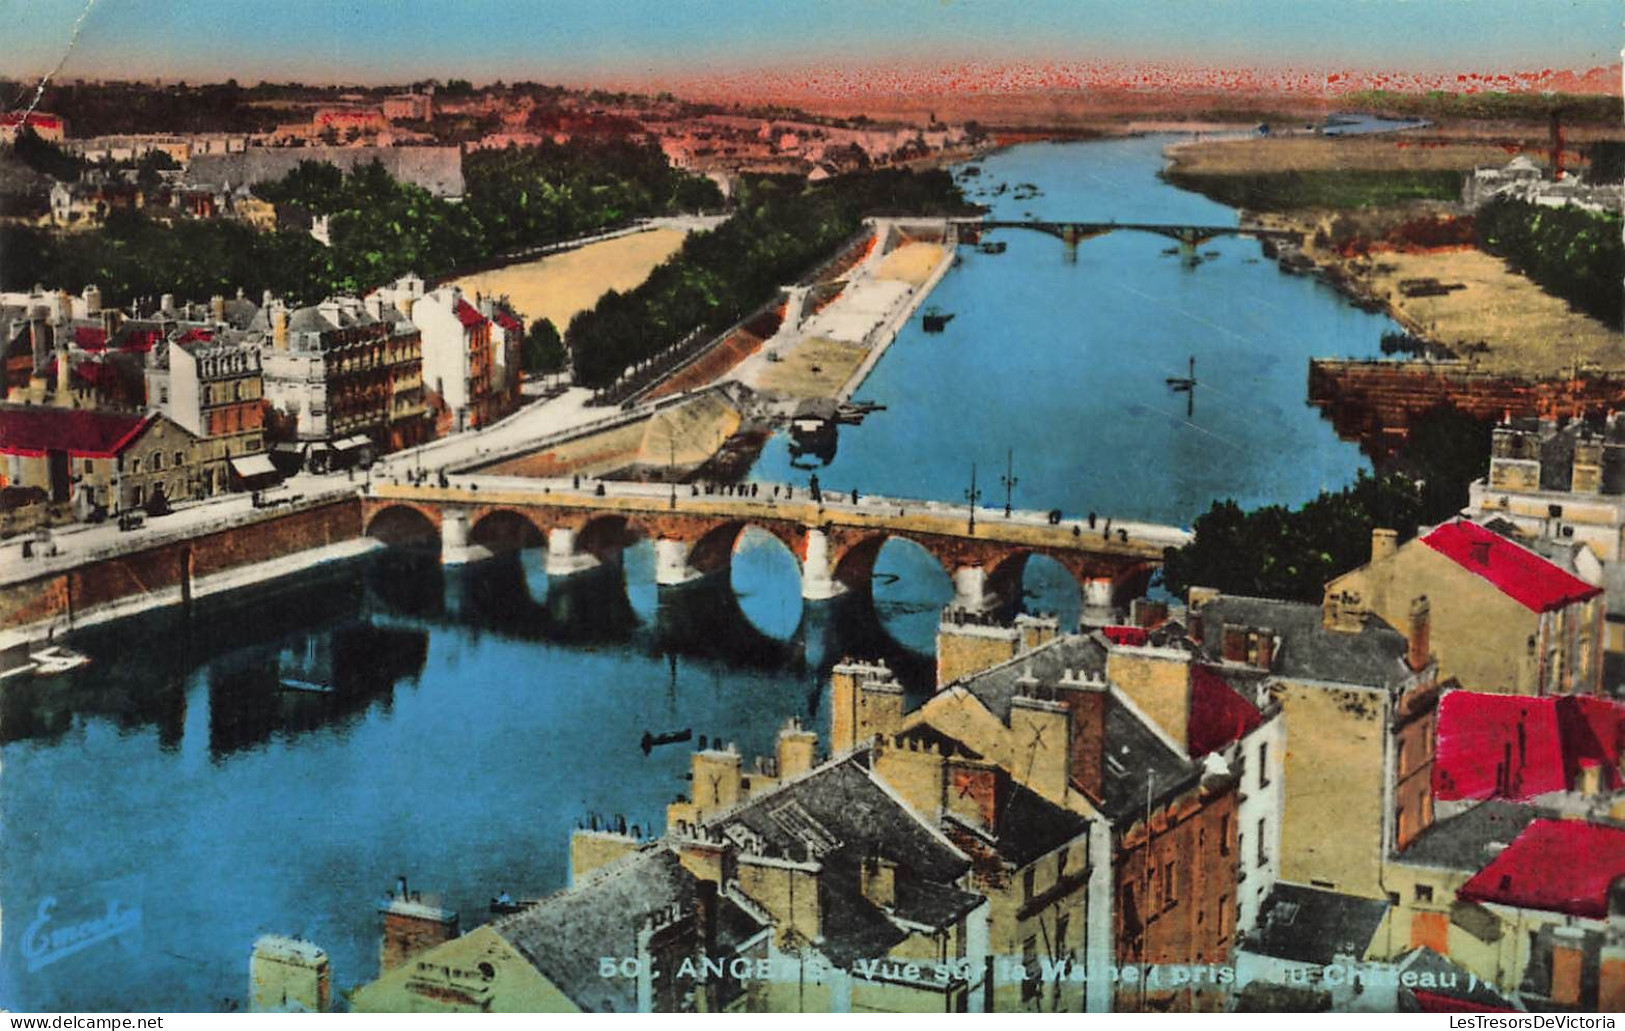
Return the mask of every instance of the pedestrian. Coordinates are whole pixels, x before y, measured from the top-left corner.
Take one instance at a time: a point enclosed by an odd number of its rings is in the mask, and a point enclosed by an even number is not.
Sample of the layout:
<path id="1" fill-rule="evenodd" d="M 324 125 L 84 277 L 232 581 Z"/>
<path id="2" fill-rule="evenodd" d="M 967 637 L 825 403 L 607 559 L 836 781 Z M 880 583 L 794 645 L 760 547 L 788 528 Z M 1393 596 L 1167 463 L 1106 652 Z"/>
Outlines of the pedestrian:
<path id="1" fill-rule="evenodd" d="M 1088 524 L 1090 529 L 1092 530 L 1096 528 L 1097 517 L 1095 512 L 1091 511 L 1088 514 Z"/>
<path id="2" fill-rule="evenodd" d="M 858 504 L 859 500 L 859 491 L 854 487 L 851 491 L 851 502 L 854 506 Z"/>

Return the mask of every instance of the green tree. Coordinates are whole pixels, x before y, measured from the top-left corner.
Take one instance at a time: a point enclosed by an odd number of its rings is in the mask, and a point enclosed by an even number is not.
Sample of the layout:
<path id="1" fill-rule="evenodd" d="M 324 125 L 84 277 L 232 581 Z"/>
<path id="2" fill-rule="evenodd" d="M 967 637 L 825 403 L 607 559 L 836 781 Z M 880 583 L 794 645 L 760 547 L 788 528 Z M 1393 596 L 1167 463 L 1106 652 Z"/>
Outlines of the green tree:
<path id="1" fill-rule="evenodd" d="M 550 319 L 542 318 L 532 323 L 524 338 L 522 345 L 522 363 L 526 374 L 552 374 L 564 370 L 568 354 L 558 330 Z"/>

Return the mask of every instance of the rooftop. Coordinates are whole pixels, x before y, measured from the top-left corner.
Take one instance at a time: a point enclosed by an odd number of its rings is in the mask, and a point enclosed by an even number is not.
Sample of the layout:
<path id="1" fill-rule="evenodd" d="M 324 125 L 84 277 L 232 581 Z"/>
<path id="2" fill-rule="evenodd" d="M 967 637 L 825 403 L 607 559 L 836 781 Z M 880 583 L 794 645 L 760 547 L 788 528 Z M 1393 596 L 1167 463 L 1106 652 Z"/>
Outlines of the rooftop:
<path id="1" fill-rule="evenodd" d="M 1620 880 L 1625 877 L 1625 829 L 1576 820 L 1542 819 L 1533 820 L 1511 844 L 1460 889 L 1459 896 L 1467 900 L 1603 920 L 1610 914 L 1610 893 L 1618 894 Z"/>
<path id="2" fill-rule="evenodd" d="M 51 450 L 64 451 L 75 457 L 106 458 L 118 454 L 133 441 L 148 424 L 151 417 L 98 411 L 27 405 L 0 404 L 0 453 L 42 455 Z"/>
<path id="3" fill-rule="evenodd" d="M 1390 906 L 1387 902 L 1279 882 L 1261 907 L 1258 925 L 1242 947 L 1252 953 L 1325 966 L 1344 956 L 1361 961 Z"/>
<path id="4" fill-rule="evenodd" d="M 1600 788 L 1621 788 L 1620 761 L 1625 752 L 1625 704 L 1584 696 L 1532 697 L 1451 690 L 1440 700 L 1434 783 L 1436 796 L 1443 800 L 1500 798 L 1517 801 L 1575 788 L 1583 765 L 1599 766 Z"/>
<path id="5" fill-rule="evenodd" d="M 1478 872 L 1516 838 L 1534 820 L 1542 816 L 1542 811 L 1535 807 L 1491 800 L 1479 804 L 1455 816 L 1437 821 L 1422 832 L 1398 857 L 1401 863 L 1470 872 Z"/>
<path id="6" fill-rule="evenodd" d="M 1602 593 L 1602 589 L 1584 581 L 1530 550 L 1469 520 L 1457 519 L 1440 526 L 1421 539 L 1423 544 L 1450 559 L 1463 569 L 1490 583 L 1504 594 L 1535 613 L 1552 611 Z"/>
<path id="7" fill-rule="evenodd" d="M 1273 657 L 1272 671 L 1278 676 L 1399 689 L 1414 676 L 1406 663 L 1407 641 L 1402 635 L 1376 616 L 1367 616 L 1360 632 L 1345 632 L 1324 627 L 1321 607 L 1314 604 L 1222 594 L 1201 605 L 1203 629 L 1202 646 L 1210 660 L 1217 662 L 1221 656 L 1225 623 L 1271 629 L 1282 639 Z"/>
<path id="8" fill-rule="evenodd" d="M 599 972 L 598 957 L 631 955 L 638 928 L 646 918 L 662 918 L 674 913 L 691 913 L 697 910 L 700 895 L 698 879 L 686 870 L 670 846 L 660 845 L 642 849 L 593 872 L 579 883 L 490 926 L 583 1011 L 630 1012 L 637 1010 L 637 979 L 603 976 Z M 718 897 L 717 924 L 718 952 L 726 955 L 763 928 L 755 917 L 723 895 Z"/>

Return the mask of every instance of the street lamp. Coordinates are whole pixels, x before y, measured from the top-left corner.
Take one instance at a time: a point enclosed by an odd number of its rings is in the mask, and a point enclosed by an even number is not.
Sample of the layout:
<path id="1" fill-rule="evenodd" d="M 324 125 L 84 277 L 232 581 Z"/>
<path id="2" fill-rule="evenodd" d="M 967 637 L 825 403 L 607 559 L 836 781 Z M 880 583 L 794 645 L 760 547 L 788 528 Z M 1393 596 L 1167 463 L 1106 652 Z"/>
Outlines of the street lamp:
<path id="1" fill-rule="evenodd" d="M 668 437 L 669 451 L 668 478 L 670 486 L 670 494 L 669 507 L 674 511 L 677 507 L 677 496 L 675 474 L 675 437 Z"/>
<path id="2" fill-rule="evenodd" d="M 974 536 L 975 526 L 976 506 L 982 495 L 981 491 L 976 488 L 976 466 L 974 461 L 971 466 L 971 473 L 970 486 L 965 492 L 965 497 L 969 504 L 968 533 Z"/>
<path id="3" fill-rule="evenodd" d="M 1019 481 L 1013 474 L 1013 447 L 1007 450 L 1007 472 L 999 478 L 1004 487 L 1006 495 L 1004 510 L 1004 516 L 1008 519 L 1012 514 L 1012 491 Z"/>

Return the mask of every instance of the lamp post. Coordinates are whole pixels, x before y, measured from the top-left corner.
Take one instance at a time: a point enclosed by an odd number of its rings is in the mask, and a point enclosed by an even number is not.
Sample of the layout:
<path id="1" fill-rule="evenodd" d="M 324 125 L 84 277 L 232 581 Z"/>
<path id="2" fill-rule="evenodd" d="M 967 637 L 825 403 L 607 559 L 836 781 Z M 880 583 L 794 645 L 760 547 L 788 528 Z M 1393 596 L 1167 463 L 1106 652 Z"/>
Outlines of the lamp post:
<path id="1" fill-rule="evenodd" d="M 971 466 L 971 473 L 970 486 L 965 492 L 965 497 L 969 504 L 968 533 L 974 536 L 976 521 L 976 506 L 982 495 L 981 491 L 976 488 L 976 466 L 974 461 Z"/>
<path id="2" fill-rule="evenodd" d="M 669 507 L 674 511 L 677 507 L 677 498 L 675 474 L 675 437 L 668 437 L 669 451 L 668 478 L 670 485 Z"/>
<path id="3" fill-rule="evenodd" d="M 1012 498 L 1013 490 L 1019 481 L 1013 474 L 1013 448 L 1008 448 L 1007 453 L 1007 473 L 1000 477 L 1000 481 L 1005 490 L 1006 496 L 1004 508 L 1004 516 L 1008 519 L 1012 514 Z"/>

